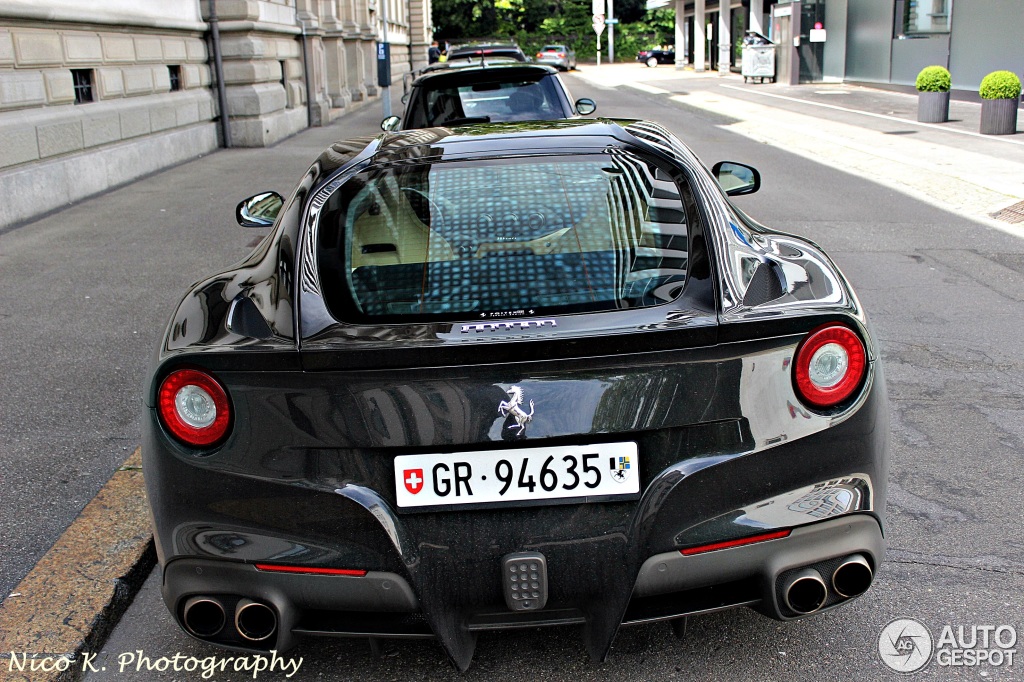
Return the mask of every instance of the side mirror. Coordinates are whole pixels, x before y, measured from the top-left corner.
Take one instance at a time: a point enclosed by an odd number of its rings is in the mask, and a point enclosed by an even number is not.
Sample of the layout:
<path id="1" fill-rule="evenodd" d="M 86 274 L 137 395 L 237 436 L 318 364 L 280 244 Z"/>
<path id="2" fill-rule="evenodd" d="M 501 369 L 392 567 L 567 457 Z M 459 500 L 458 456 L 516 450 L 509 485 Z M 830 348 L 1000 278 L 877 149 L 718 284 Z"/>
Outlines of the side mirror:
<path id="1" fill-rule="evenodd" d="M 381 125 L 381 130 L 390 132 L 398 130 L 401 119 L 401 117 L 392 115 L 382 120 Z"/>
<path id="2" fill-rule="evenodd" d="M 728 196 L 751 194 L 759 190 L 761 182 L 759 172 L 754 168 L 745 164 L 734 162 L 723 161 L 715 164 L 712 170 L 720 185 Z"/>
<path id="3" fill-rule="evenodd" d="M 265 227 L 273 225 L 284 202 L 284 198 L 278 193 L 272 191 L 258 194 L 242 201 L 236 206 L 236 220 L 241 227 Z"/>
<path id="4" fill-rule="evenodd" d="M 597 108 L 596 102 L 589 98 L 581 98 L 576 101 L 574 105 L 578 114 L 584 116 L 589 115 L 595 112 Z"/>

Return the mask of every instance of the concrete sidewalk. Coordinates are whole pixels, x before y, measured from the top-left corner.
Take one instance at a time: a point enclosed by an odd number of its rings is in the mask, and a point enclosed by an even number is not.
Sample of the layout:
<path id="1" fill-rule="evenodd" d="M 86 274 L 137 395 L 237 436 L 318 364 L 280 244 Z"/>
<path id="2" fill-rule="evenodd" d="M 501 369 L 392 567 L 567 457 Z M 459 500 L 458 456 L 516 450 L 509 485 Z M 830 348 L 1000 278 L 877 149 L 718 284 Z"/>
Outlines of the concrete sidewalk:
<path id="1" fill-rule="evenodd" d="M 916 122 L 917 95 L 843 84 L 813 84 L 790 86 L 776 84 L 744 83 L 742 76 L 661 67 L 652 69 L 639 64 L 582 65 L 576 76 L 599 88 L 630 88 L 681 107 L 690 107 L 723 117 L 722 128 L 880 183 L 924 201 L 1024 238 L 1024 116 L 1020 117 L 1016 136 L 989 136 L 979 134 L 980 103 L 951 101 L 949 123 L 927 124 Z"/>

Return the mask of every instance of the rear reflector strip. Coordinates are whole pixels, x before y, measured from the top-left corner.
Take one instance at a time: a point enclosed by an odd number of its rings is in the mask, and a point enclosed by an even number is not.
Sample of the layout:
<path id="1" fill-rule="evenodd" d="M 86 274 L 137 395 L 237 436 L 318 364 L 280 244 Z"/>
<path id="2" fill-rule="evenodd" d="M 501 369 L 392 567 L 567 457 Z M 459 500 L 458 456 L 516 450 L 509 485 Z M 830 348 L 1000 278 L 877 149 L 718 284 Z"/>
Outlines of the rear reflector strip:
<path id="1" fill-rule="evenodd" d="M 255 567 L 261 571 L 298 574 L 334 575 L 362 577 L 368 574 L 366 570 L 313 567 L 266 564 L 256 563 Z"/>
<path id="2" fill-rule="evenodd" d="M 687 556 L 735 547 L 758 543 L 771 540 L 783 538 L 790 535 L 791 530 L 788 529 L 732 540 L 725 541 L 687 548 L 680 550 L 681 554 Z"/>

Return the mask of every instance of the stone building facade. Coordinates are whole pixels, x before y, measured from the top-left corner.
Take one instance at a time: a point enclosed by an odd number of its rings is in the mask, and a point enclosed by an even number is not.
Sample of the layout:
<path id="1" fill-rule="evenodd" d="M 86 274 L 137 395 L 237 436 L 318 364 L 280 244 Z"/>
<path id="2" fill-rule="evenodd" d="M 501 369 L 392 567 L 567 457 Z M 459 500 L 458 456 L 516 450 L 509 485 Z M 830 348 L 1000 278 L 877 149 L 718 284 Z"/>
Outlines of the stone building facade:
<path id="1" fill-rule="evenodd" d="M 430 0 L 162 0 L 158 3 L 125 0 L 0 0 L 0 197 L 0 230 L 166 167 L 198 157 L 221 146 L 268 146 L 309 126 L 324 125 L 378 96 L 376 44 L 383 31 L 382 16 L 386 8 L 394 80 L 426 64 L 430 33 Z M 219 121 L 217 66 L 214 58 L 211 10 L 215 10 L 228 118 L 228 140 Z"/>

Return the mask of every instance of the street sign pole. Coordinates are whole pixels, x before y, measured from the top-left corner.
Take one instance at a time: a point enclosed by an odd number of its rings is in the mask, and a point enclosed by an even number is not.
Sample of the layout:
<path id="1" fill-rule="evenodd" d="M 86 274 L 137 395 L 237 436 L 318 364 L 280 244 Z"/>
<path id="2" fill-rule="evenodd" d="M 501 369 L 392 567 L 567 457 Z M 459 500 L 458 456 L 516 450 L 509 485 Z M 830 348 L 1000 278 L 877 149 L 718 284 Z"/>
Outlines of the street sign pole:
<path id="1" fill-rule="evenodd" d="M 605 27 L 605 16 L 599 12 L 595 12 L 592 19 L 592 25 L 596 34 L 597 46 L 597 66 L 600 66 L 601 60 L 601 44 L 600 37 Z M 594 6 L 597 7 L 603 0 L 594 0 Z"/>
<path id="2" fill-rule="evenodd" d="M 390 92 L 391 74 L 390 53 L 388 41 L 388 25 L 387 0 L 384 0 L 381 4 L 382 36 L 382 45 L 378 45 L 378 68 L 383 67 L 386 71 L 382 78 L 379 74 L 380 85 L 382 86 L 382 109 L 384 118 L 390 117 L 392 113 L 391 109 Z"/>
<path id="3" fill-rule="evenodd" d="M 608 8 L 607 17 L 609 29 L 608 48 L 608 58 L 609 64 L 614 64 L 614 35 L 615 23 L 617 23 L 614 19 L 614 0 L 607 0 Z"/>

